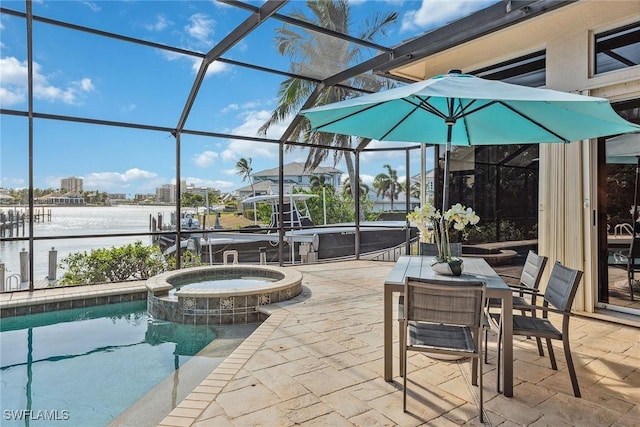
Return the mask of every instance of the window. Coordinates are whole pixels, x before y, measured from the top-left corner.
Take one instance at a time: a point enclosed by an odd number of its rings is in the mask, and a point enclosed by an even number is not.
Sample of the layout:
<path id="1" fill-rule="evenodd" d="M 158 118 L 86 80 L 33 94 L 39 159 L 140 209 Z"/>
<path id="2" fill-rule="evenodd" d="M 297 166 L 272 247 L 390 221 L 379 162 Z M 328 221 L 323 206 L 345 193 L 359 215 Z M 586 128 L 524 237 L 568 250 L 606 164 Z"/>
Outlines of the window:
<path id="1" fill-rule="evenodd" d="M 487 67 L 469 73 L 486 79 L 499 80 L 510 83 L 531 87 L 541 87 L 546 85 L 546 76 L 545 72 L 546 66 L 546 51 L 539 51 L 534 53 L 523 56 Z"/>
<path id="2" fill-rule="evenodd" d="M 595 64 L 594 73 L 598 74 L 634 66 L 640 64 L 640 21 L 620 28 L 595 35 Z"/>

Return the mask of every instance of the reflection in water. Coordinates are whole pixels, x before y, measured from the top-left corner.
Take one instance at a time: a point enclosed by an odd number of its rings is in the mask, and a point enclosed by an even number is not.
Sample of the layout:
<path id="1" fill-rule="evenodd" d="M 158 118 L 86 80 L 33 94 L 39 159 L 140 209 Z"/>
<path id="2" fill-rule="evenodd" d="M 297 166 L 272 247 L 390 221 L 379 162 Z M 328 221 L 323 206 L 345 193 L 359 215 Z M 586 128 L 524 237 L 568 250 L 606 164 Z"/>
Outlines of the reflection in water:
<path id="1" fill-rule="evenodd" d="M 150 321 L 146 313 L 146 303 L 142 301 L 3 319 L 0 329 L 0 370 L 1 376 L 0 403 L 4 411 L 11 411 L 9 417 L 3 412 L 2 425 L 47 425 L 55 419 L 56 425 L 106 425 L 164 379 L 173 374 L 172 403 L 177 405 L 177 387 L 179 383 L 179 368 L 215 338 L 215 333 L 206 325 L 185 325 Z"/>

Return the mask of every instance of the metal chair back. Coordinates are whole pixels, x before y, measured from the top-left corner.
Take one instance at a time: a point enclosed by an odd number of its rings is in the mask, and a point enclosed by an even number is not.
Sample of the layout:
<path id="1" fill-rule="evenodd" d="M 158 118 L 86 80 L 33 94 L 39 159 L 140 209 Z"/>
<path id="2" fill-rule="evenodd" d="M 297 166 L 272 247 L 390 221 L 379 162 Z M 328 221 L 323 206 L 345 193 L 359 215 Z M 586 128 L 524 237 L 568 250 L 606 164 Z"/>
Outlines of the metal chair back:
<path id="1" fill-rule="evenodd" d="M 424 256 L 434 256 L 438 255 L 438 249 L 436 244 L 430 243 L 420 243 L 420 254 Z M 462 257 L 462 244 L 458 242 L 450 243 L 450 248 L 451 256 L 458 257 Z"/>
<path id="2" fill-rule="evenodd" d="M 412 278 L 407 278 L 405 285 L 405 300 L 404 304 L 406 320 L 461 326 L 465 326 L 476 329 L 482 325 L 482 319 L 484 295 L 484 283 L 478 282 L 437 281 Z"/>
<path id="3" fill-rule="evenodd" d="M 556 262 L 553 267 L 544 296 L 544 301 L 555 308 L 566 313 L 570 313 L 572 304 L 582 275 L 582 271 L 572 269 L 565 266 L 558 262 Z"/>
<path id="4" fill-rule="evenodd" d="M 522 271 L 520 281 L 522 285 L 532 289 L 538 289 L 544 269 L 548 260 L 548 257 L 539 255 L 532 251 L 529 251 Z"/>

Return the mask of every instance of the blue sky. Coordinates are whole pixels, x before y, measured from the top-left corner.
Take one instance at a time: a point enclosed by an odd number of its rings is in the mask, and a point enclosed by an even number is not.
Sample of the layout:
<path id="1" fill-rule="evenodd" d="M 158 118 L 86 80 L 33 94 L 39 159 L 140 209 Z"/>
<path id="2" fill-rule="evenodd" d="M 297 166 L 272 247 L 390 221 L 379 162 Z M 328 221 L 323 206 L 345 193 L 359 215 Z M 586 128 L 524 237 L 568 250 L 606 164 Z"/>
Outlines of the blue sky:
<path id="1" fill-rule="evenodd" d="M 197 58 L 70 30 L 35 21 L 34 26 L 34 112 L 176 128 L 201 61 Z M 34 187 L 59 187 L 61 178 L 72 176 L 84 178 L 84 189 L 130 194 L 155 192 L 155 187 L 175 181 L 175 141 L 169 133 L 37 119 L 34 125 Z M 249 16 L 248 12 L 213 1 L 41 1 L 32 2 L 35 15 L 204 53 Z M 277 91 L 283 77 L 215 62 L 210 68 L 184 128 L 254 137 L 277 103 Z M 197 136 L 182 135 L 181 176 L 189 183 L 230 192 L 246 184 L 235 172 L 235 164 L 241 157 L 252 158 L 254 171 L 278 166 L 277 145 Z M 387 35 L 375 40 L 381 45 L 392 46 L 487 6 L 496 1 L 472 0 L 375 1 L 351 0 L 350 5 L 354 35 L 368 16 L 375 11 L 396 11 L 400 18 Z M 24 20 L 3 13 L 0 17 L 0 104 L 3 109 L 27 111 L 27 52 Z M 26 118 L 4 115 L 0 117 L 0 187 L 20 188 L 28 186 L 28 122 Z M 226 58 L 288 71 L 288 58 L 278 55 L 275 49 L 274 29 L 283 24 L 272 19 L 222 56 Z M 361 175 L 368 184 L 389 163 L 404 180 L 405 160 L 403 152 L 378 152 L 361 156 Z M 305 8 L 305 2 L 292 1 L 278 12 L 285 15 Z M 285 162 L 304 161 L 306 153 L 303 149 L 285 154 Z M 2 1 L 2 7 L 24 12 L 25 1 Z M 276 140 L 289 123 L 285 122 L 271 128 L 267 136 Z M 413 152 L 411 174 L 419 172 L 418 150 Z M 336 167 L 346 172 L 345 166 L 339 162 Z M 365 56 L 379 53 L 365 50 Z"/>

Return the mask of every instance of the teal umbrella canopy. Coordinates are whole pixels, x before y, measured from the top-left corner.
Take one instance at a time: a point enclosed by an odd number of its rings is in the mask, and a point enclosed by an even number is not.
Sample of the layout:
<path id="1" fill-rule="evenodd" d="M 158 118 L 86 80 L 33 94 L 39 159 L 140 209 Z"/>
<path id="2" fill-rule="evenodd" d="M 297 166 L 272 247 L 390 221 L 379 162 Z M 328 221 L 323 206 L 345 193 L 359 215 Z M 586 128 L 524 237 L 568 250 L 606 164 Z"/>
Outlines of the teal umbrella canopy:
<path id="1" fill-rule="evenodd" d="M 624 120 L 613 109 L 608 100 L 546 89 L 533 88 L 485 79 L 453 71 L 448 74 L 400 87 L 305 110 L 300 113 L 309 119 L 314 131 L 351 135 L 383 141 L 413 142 L 435 144 L 447 144 L 444 174 L 443 213 L 448 207 L 449 155 L 451 145 L 462 146 L 570 142 L 578 140 L 640 131 L 640 126 Z"/>
<path id="2" fill-rule="evenodd" d="M 562 142 L 566 143 L 583 139 L 640 131 L 640 126 L 626 121 L 616 114 L 607 99 L 579 95 L 546 89 L 533 88 L 479 78 L 471 75 L 450 73 L 405 86 L 301 111 L 311 122 L 313 130 L 358 136 L 377 140 L 445 144 L 449 139 L 451 144 L 465 146 Z M 447 134 L 450 126 L 451 130 L 450 140 Z"/>

